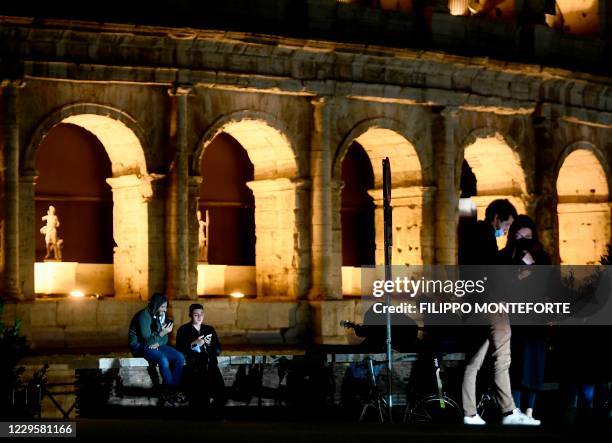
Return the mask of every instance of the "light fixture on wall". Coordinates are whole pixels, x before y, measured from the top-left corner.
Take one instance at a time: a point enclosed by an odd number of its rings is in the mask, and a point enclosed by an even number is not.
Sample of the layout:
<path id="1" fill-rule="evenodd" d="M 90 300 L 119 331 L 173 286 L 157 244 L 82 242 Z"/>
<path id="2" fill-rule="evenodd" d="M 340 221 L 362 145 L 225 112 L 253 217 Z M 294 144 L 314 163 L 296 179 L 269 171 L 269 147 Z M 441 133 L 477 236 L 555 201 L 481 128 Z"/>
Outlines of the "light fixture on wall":
<path id="1" fill-rule="evenodd" d="M 245 297 L 245 294 L 239 291 L 235 291 L 230 294 L 231 299 L 232 298 L 237 299 L 241 299 Z"/>
<path id="2" fill-rule="evenodd" d="M 70 297 L 75 298 L 84 298 L 85 296 L 84 292 L 79 290 L 74 290 L 69 293 L 69 295 Z"/>

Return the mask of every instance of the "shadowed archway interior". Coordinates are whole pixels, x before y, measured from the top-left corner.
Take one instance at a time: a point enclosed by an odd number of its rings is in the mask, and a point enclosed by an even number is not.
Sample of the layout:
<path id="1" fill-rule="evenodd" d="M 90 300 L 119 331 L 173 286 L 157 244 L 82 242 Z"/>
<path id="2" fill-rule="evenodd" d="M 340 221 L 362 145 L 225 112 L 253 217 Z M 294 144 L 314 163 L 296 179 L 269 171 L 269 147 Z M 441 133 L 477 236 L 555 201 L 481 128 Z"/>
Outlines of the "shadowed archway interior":
<path id="1" fill-rule="evenodd" d="M 45 244 L 44 237 L 39 230 L 45 223 L 41 220 L 50 205 L 55 206 L 60 223 L 57 235 L 64 240 L 63 260 L 85 263 L 113 263 L 113 205 L 111 188 L 106 181 L 112 174 L 110 161 L 104 148 L 98 139 L 90 132 L 73 124 L 62 123 L 53 128 L 42 141 L 36 153 L 36 169 L 38 173 L 35 190 L 35 216 L 36 260 L 41 262 L 45 255 Z"/>
<path id="2" fill-rule="evenodd" d="M 202 178 L 199 206 L 204 218 L 207 210 L 209 219 L 208 232 L 208 263 L 213 264 L 236 265 L 255 265 L 255 241 L 254 198 L 253 193 L 245 184 L 253 180 L 254 168 L 245 149 L 231 136 L 225 133 L 220 133 L 212 141 L 203 153 L 200 167 Z"/>
<path id="3" fill-rule="evenodd" d="M 342 180 L 344 184 L 342 192 L 341 218 L 342 228 L 342 266 L 366 266 L 375 264 L 375 241 L 374 218 L 374 204 L 372 198 L 367 191 L 374 188 L 374 176 L 369 157 L 361 145 L 357 142 L 353 142 L 343 160 L 342 167 Z"/>

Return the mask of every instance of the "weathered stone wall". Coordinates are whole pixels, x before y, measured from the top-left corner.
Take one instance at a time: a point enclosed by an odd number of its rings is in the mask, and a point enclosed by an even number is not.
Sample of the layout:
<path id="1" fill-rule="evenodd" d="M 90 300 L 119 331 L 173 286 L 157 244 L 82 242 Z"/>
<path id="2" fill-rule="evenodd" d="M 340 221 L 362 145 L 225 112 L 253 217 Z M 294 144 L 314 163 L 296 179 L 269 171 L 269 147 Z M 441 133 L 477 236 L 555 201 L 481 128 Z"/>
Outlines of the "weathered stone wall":
<path id="1" fill-rule="evenodd" d="M 102 140 L 113 164 L 116 299 L 73 304 L 74 300 L 34 301 L 6 308 L 22 318 L 33 343 L 46 347 L 75 347 L 92 344 L 93 331 L 101 329 L 105 343 L 124 344 L 128 318 L 152 292 L 171 289 L 185 301 L 173 301 L 184 313 L 189 300 L 196 297 L 197 280 L 195 215 L 200 159 L 208 143 L 222 130 L 235 137 L 247 152 L 255 168 L 256 237 L 256 280 L 259 298 L 236 303 L 209 299 L 212 325 L 217 321 L 227 340 L 246 343 L 298 343 L 310 330 L 318 341 L 344 342 L 346 334 L 335 326 L 340 318 L 359 319 L 352 300 L 342 300 L 340 200 L 342 159 L 351 143 L 357 139 L 371 158 L 375 175 L 374 195 L 379 201 L 381 185 L 380 160 L 389 155 L 394 173 L 394 263 L 456 263 L 457 208 L 461 166 L 466 148 L 479 140 L 496 139 L 482 165 L 488 177 L 508 173 L 494 163 L 499 142 L 517 158 L 525 186 L 490 190 L 489 195 L 515 197 L 537 221 L 545 248 L 558 257 L 556 176 L 572 145 L 584 143 L 596 152 L 610 185 L 612 90 L 609 78 L 545 67 L 419 51 L 198 30 L 179 38 L 169 30 L 58 22 L 54 28 L 4 20 L 0 23 L 0 45 L 12 54 L 13 62 L 2 73 L 20 73 L 18 82 L 3 81 L 3 104 L 13 110 L 2 114 L 4 232 L 3 279 L 5 292 L 15 299 L 33 299 L 33 209 L 34 159 L 39 142 L 53 126 L 67 119 L 88 128 Z M 119 141 L 91 122 L 103 118 L 125 129 Z M 377 260 L 381 262 L 382 232 L 381 213 L 376 211 Z M 63 313 L 76 309 L 84 311 L 73 318 Z M 450 25 L 449 40 L 456 36 Z M 604 217 L 596 222 L 605 229 Z"/>
<path id="2" fill-rule="evenodd" d="M 1 321 L 11 325 L 18 318 L 21 322 L 21 330 L 27 337 L 34 350 L 53 349 L 59 352 L 69 351 L 74 352 L 79 349 L 127 349 L 127 333 L 132 316 L 146 305 L 140 300 L 105 299 L 99 300 L 86 298 L 82 299 L 39 299 L 30 302 L 6 304 L 2 313 Z M 310 318 L 310 307 L 307 302 L 290 302 L 276 301 L 199 299 L 205 308 L 205 322 L 215 326 L 223 345 L 276 345 L 301 346 L 309 340 Z M 188 314 L 190 300 L 175 300 L 170 303 L 170 317 L 174 319 L 176 327 L 171 340 L 179 326 L 189 321 Z"/>

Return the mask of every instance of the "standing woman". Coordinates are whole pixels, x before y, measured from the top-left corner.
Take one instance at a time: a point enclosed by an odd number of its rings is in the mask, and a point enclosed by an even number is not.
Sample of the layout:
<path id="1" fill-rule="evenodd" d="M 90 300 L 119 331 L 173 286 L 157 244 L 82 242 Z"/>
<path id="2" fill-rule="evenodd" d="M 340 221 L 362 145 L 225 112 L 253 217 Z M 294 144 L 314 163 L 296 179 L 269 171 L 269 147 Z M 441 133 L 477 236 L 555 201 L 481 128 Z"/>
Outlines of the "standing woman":
<path id="1" fill-rule="evenodd" d="M 512 360 L 510 370 L 511 382 L 513 387 L 512 392 L 515 403 L 518 408 L 524 405 L 526 415 L 532 419 L 537 396 L 543 385 L 547 342 L 544 328 L 539 326 L 512 326 L 511 350 Z M 499 252 L 500 265 L 551 265 L 550 257 L 544 250 L 538 239 L 536 227 L 534 222 L 528 215 L 519 215 L 509 228 L 506 247 Z"/>

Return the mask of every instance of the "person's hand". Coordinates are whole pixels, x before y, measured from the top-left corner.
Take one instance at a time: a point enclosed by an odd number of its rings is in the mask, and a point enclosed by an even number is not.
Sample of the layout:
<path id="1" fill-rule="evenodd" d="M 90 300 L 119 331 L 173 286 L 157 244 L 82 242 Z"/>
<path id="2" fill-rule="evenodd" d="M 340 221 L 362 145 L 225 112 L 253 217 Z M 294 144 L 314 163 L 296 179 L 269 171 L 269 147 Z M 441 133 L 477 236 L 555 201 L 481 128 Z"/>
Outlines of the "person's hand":
<path id="1" fill-rule="evenodd" d="M 167 335 L 171 333 L 173 329 L 173 323 L 169 323 L 162 327 L 162 329 L 160 335 L 163 336 Z"/>
<path id="2" fill-rule="evenodd" d="M 204 336 L 199 336 L 192 344 L 192 345 L 196 345 L 201 347 L 202 346 L 205 344 Z"/>
<path id="3" fill-rule="evenodd" d="M 535 261 L 532 255 L 527 251 L 523 251 L 525 252 L 523 257 L 522 259 L 523 263 L 528 264 L 526 265 L 531 265 L 535 263 Z"/>
<path id="4" fill-rule="evenodd" d="M 212 336 L 210 333 L 209 335 L 208 335 L 204 338 L 203 342 L 208 346 L 211 344 Z"/>
<path id="5" fill-rule="evenodd" d="M 158 344 L 160 343 L 155 343 L 151 345 L 150 344 L 149 349 L 155 350 L 158 349 L 160 345 Z"/>

